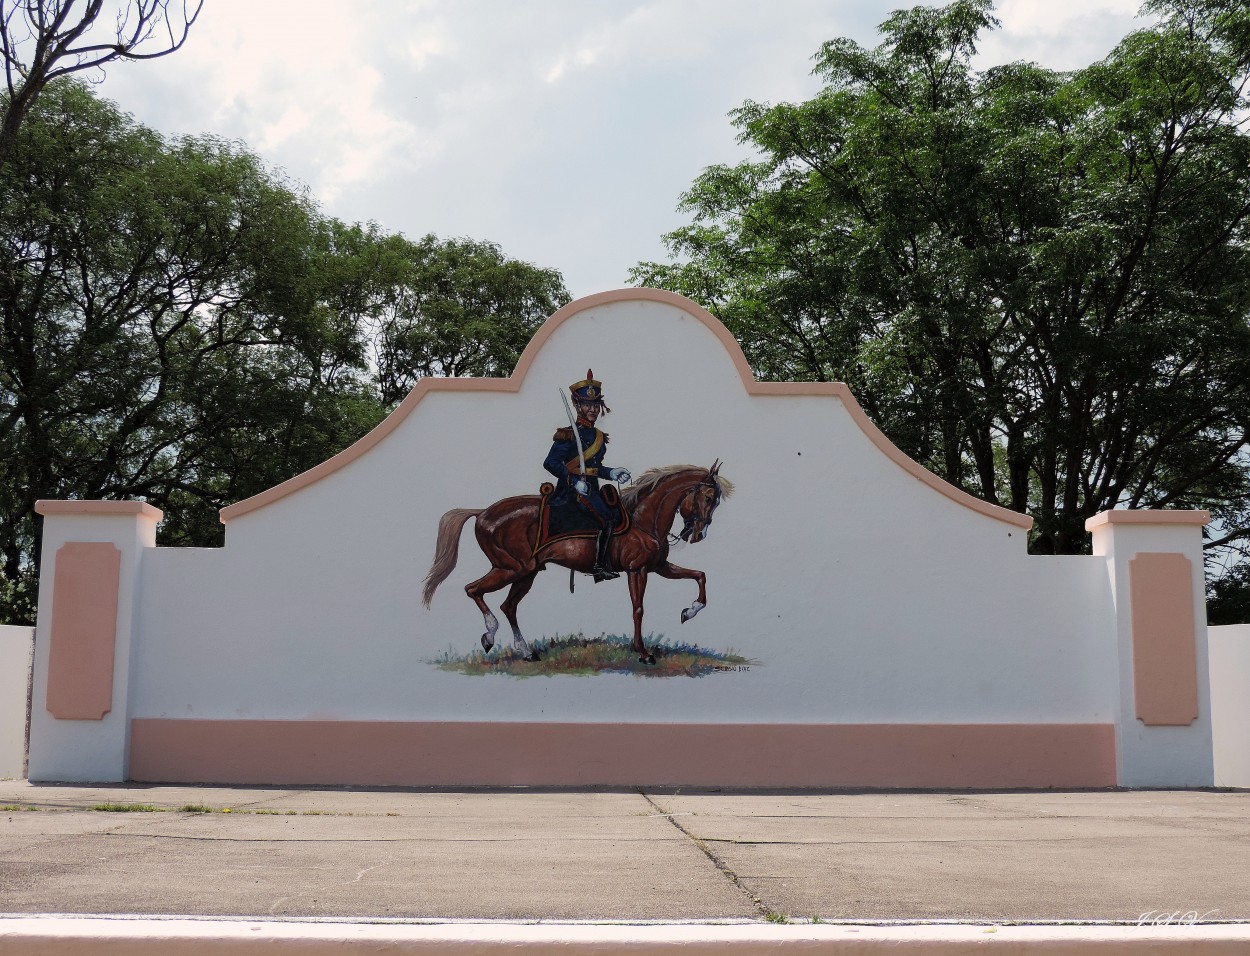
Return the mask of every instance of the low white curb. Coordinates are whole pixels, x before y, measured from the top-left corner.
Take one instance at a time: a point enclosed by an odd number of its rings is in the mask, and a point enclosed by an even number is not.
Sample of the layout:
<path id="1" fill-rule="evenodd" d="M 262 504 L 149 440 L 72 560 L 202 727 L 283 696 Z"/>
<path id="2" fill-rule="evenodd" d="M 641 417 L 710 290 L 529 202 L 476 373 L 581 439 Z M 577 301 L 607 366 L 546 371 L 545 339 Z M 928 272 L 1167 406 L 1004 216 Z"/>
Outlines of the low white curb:
<path id="1" fill-rule="evenodd" d="M 593 924 L 276 922 L 272 921 L 31 916 L 0 918 L 0 952 L 8 956 L 145 956 L 200 956 L 204 954 L 336 954 L 494 954 L 557 951 L 570 954 L 677 953 L 704 956 L 789 952 L 843 954 L 1040 954 L 1063 956 L 1089 953 L 1160 954 L 1250 953 L 1250 924 L 1212 924 L 1153 927 L 1091 925 L 1039 926 L 931 925 L 893 926 L 709 924 L 628 925 Z"/>

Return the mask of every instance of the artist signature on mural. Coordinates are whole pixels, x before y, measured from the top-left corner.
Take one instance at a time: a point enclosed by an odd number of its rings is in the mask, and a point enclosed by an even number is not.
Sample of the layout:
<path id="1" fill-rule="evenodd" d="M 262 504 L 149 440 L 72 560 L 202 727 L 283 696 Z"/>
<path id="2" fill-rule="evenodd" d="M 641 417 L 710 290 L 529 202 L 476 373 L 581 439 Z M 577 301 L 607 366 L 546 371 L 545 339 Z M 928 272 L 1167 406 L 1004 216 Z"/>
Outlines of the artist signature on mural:
<path id="1" fill-rule="evenodd" d="M 743 672 L 751 670 L 750 665 L 714 664 L 711 669 L 715 671 L 724 672 Z"/>
<path id="2" fill-rule="evenodd" d="M 1142 914 L 1137 921 L 1138 926 L 1196 925 L 1208 919 L 1219 912 L 1217 908 L 1200 914 L 1195 910 L 1182 911 L 1151 910 Z"/>

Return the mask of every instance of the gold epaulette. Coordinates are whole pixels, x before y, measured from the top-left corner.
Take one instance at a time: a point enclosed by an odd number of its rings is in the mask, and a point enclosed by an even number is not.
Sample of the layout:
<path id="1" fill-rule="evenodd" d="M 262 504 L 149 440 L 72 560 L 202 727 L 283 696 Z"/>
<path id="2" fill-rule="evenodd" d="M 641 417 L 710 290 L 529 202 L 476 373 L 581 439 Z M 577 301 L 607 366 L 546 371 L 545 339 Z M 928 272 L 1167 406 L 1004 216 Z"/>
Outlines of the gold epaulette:
<path id="1" fill-rule="evenodd" d="M 573 432 L 571 427 L 558 428 L 553 437 L 553 441 L 569 441 L 573 440 Z"/>

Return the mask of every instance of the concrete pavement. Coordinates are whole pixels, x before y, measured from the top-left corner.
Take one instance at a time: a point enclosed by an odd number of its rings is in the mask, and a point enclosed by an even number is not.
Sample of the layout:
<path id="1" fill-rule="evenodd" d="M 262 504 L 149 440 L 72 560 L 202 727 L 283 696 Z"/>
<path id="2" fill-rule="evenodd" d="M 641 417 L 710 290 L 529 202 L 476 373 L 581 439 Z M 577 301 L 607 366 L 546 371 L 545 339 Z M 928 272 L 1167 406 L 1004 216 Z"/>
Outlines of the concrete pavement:
<path id="1" fill-rule="evenodd" d="M 1129 924 L 1170 914 L 1206 925 L 1250 919 L 1250 792 L 760 793 L 472 791 L 436 792 L 134 786 L 46 786 L 0 780 L 0 914 L 138 914 L 265 919 L 670 921 L 771 923 L 963 921 L 992 924 L 1092 921 Z"/>

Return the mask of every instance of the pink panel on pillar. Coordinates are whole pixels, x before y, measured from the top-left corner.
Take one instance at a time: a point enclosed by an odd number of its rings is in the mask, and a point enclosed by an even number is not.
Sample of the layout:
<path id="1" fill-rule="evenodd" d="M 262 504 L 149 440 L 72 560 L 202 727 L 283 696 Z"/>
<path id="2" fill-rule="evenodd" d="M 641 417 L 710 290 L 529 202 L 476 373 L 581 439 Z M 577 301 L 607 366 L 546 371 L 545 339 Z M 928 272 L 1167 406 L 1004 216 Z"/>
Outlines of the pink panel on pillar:
<path id="1" fill-rule="evenodd" d="M 120 551 L 111 543 L 87 542 L 69 542 L 56 551 L 46 708 L 55 718 L 99 720 L 111 710 L 120 570 Z"/>
<path id="2" fill-rule="evenodd" d="M 1146 725 L 1187 726 L 1199 716 L 1192 564 L 1184 554 L 1141 552 L 1129 561 L 1136 714 Z"/>

